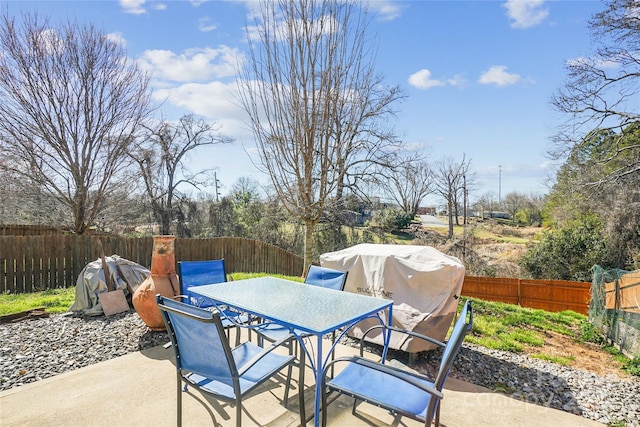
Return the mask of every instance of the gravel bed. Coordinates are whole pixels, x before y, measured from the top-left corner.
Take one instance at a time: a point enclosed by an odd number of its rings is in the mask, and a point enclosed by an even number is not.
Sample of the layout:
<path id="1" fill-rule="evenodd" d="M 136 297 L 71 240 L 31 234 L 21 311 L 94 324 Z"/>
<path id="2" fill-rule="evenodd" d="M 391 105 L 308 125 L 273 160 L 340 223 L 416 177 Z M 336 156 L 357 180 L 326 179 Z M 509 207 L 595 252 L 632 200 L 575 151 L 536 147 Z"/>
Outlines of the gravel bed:
<path id="1" fill-rule="evenodd" d="M 601 377 L 593 373 L 571 368 L 513 353 L 488 349 L 478 346 L 464 344 L 450 375 L 509 395 L 522 400 L 572 413 L 604 423 L 625 422 L 628 427 L 640 427 L 640 379 L 636 377 L 630 380 L 612 376 Z M 107 317 L 82 318 L 69 315 L 61 315 L 0 325 L 0 390 L 6 390 L 72 370 L 168 342 L 167 333 L 150 331 L 134 311 Z M 438 350 L 418 354 L 417 369 L 431 374 L 436 370 L 439 359 Z M 406 353 L 391 351 L 391 357 L 407 364 Z"/>

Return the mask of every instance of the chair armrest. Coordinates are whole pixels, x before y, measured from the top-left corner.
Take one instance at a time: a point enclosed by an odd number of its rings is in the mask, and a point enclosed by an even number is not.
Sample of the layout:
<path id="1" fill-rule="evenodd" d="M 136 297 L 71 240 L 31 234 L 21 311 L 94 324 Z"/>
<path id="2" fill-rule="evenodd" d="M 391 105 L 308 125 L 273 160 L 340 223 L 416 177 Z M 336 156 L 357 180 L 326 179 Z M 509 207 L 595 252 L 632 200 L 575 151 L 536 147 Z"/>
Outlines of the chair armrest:
<path id="1" fill-rule="evenodd" d="M 264 347 L 262 351 L 256 355 L 245 364 L 241 367 L 238 367 L 238 374 L 241 376 L 263 358 L 274 350 L 279 346 L 280 346 L 290 339 L 288 337 L 278 341 L 274 343 L 268 347 Z"/>
<path id="2" fill-rule="evenodd" d="M 431 382 L 432 380 L 426 376 L 418 373 L 410 373 L 398 368 L 387 365 L 360 357 L 356 356 L 349 357 L 340 357 L 328 363 L 323 372 L 323 378 L 326 378 L 326 374 L 331 366 L 337 363 L 346 362 L 358 364 L 370 369 L 378 371 L 385 374 L 399 379 L 432 395 L 441 399 L 443 398 L 443 393 L 433 387 L 430 387 L 419 381 L 420 380 Z"/>
<path id="3" fill-rule="evenodd" d="M 416 332 L 398 328 L 396 327 L 380 324 L 382 325 L 375 325 L 366 330 L 360 340 L 360 356 L 363 357 L 364 343 L 365 337 L 371 332 L 378 329 L 383 329 L 403 334 L 420 339 L 424 340 L 443 348 L 447 345 L 446 344 L 433 338 L 427 336 Z"/>

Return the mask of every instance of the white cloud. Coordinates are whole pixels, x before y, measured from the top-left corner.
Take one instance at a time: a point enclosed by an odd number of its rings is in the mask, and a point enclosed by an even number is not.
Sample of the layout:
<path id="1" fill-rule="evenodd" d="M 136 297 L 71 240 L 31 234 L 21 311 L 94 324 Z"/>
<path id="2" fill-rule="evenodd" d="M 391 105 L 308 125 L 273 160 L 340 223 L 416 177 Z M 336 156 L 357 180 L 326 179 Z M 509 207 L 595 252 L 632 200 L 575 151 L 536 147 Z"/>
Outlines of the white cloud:
<path id="1" fill-rule="evenodd" d="M 166 10 L 168 6 L 164 3 L 158 2 L 147 2 L 147 0 L 119 0 L 120 5 L 123 9 L 125 13 L 136 14 L 145 14 L 148 10 L 144 7 L 147 5 L 155 10 Z"/>
<path id="2" fill-rule="evenodd" d="M 113 32 L 115 33 L 111 33 L 107 34 L 107 38 L 115 43 L 124 47 L 126 47 L 126 40 L 120 32 Z"/>
<path id="3" fill-rule="evenodd" d="M 566 65 L 572 67 L 595 67 L 603 69 L 615 69 L 620 67 L 620 64 L 617 62 L 609 60 L 595 60 L 583 57 L 578 57 L 566 61 Z"/>
<path id="4" fill-rule="evenodd" d="M 147 0 L 119 0 L 120 5 L 124 10 L 125 13 L 136 14 L 142 14 L 146 13 L 146 9 L 143 7 Z"/>
<path id="5" fill-rule="evenodd" d="M 221 78 L 236 75 L 236 65 L 242 56 L 237 49 L 221 46 L 217 49 L 209 48 L 198 48 L 188 49 L 179 54 L 166 50 L 148 50 L 144 52 L 139 62 L 153 74 L 154 78 L 163 81 L 183 82 L 198 81 L 214 78 Z"/>
<path id="6" fill-rule="evenodd" d="M 227 84 L 219 81 L 214 81 L 206 84 L 192 83 L 188 83 L 170 88 L 154 90 L 154 98 L 157 100 L 165 100 L 179 107 L 185 108 L 195 114 L 211 118 L 235 116 L 238 112 L 232 114 L 236 86 L 235 82 Z"/>
<path id="7" fill-rule="evenodd" d="M 212 23 L 210 17 L 203 17 L 198 20 L 198 29 L 203 32 L 209 32 L 214 30 L 217 29 L 217 25 Z"/>
<path id="8" fill-rule="evenodd" d="M 431 79 L 431 71 L 427 69 L 423 69 L 409 76 L 408 82 L 413 86 L 419 89 L 427 90 L 433 87 L 441 86 L 446 85 L 442 80 Z"/>
<path id="9" fill-rule="evenodd" d="M 212 121 L 221 126 L 220 132 L 240 142 L 245 141 L 253 141 L 253 135 L 247 125 L 246 114 L 236 99 L 237 85 L 235 81 L 226 83 L 218 81 L 213 81 L 209 83 L 187 83 L 169 88 L 153 90 L 153 96 L 156 101 L 178 107 L 179 111 L 187 111 Z"/>
<path id="10" fill-rule="evenodd" d="M 512 85 L 518 83 L 521 79 L 520 75 L 512 73 L 507 73 L 507 67 L 502 65 L 496 65 L 492 66 L 480 76 L 478 82 L 482 84 L 493 84 L 499 86 L 503 86 Z"/>
<path id="11" fill-rule="evenodd" d="M 461 74 L 457 74 L 457 75 L 447 79 L 447 84 L 451 85 L 449 86 L 459 87 L 461 88 L 466 86 L 467 81 L 466 80 Z"/>
<path id="12" fill-rule="evenodd" d="M 395 2 L 391 1 L 383 0 L 375 0 L 368 3 L 368 7 L 372 10 L 378 15 L 381 20 L 385 21 L 389 21 L 393 20 L 397 18 L 401 15 L 401 8 L 399 4 Z"/>
<path id="13" fill-rule="evenodd" d="M 507 15 L 511 21 L 511 27 L 523 29 L 535 26 L 541 23 L 549 14 L 549 10 L 543 7 L 544 5 L 544 0 L 506 0 L 508 1 L 501 6 L 507 9 Z"/>

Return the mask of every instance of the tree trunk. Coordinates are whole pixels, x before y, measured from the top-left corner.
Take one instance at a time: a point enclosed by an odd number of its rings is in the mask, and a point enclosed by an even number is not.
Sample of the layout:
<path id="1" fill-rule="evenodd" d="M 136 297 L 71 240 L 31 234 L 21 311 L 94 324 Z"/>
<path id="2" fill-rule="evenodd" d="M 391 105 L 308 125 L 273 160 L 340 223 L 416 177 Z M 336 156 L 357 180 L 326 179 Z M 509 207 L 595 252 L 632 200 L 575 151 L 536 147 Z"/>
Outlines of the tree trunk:
<path id="1" fill-rule="evenodd" d="M 453 204 L 452 199 L 450 196 L 448 199 L 448 239 L 452 239 L 454 234 L 453 229 Z"/>
<path id="2" fill-rule="evenodd" d="M 312 261 L 312 255 L 313 235 L 314 221 L 307 219 L 305 222 L 305 228 L 304 251 L 304 255 L 303 270 L 300 275 L 304 275 L 304 271 L 307 267 Z"/>

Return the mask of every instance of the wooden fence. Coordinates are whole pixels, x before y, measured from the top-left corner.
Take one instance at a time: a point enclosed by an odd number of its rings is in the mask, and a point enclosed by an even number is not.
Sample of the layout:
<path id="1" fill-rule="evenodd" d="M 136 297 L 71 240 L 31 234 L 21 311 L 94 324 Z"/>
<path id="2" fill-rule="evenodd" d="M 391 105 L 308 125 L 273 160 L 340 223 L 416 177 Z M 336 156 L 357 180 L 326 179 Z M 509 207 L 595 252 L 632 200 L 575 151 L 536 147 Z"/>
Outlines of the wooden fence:
<path id="1" fill-rule="evenodd" d="M 0 235 L 19 236 L 47 235 L 58 234 L 64 234 L 65 231 L 56 227 L 39 225 L 22 225 L 0 224 Z"/>
<path id="2" fill-rule="evenodd" d="M 591 287 L 591 283 L 557 280 L 534 280 L 510 278 L 496 278 L 465 276 L 462 292 L 463 296 L 475 297 L 480 299 L 517 304 L 523 307 L 541 309 L 552 312 L 570 310 L 587 315 L 589 306 Z"/>
<path id="3" fill-rule="evenodd" d="M 618 280 L 604 284 L 605 296 L 605 308 L 608 310 L 618 310 L 633 313 L 640 314 L 640 272 L 632 272 L 621 276 Z"/>
<path id="4" fill-rule="evenodd" d="M 92 236 L 62 235 L 44 235 L 40 236 L 0 236 L 0 293 L 23 293 L 75 286 L 77 278 L 86 264 L 99 258 L 97 241 L 98 237 Z M 303 274 L 303 259 L 292 253 L 272 245 L 249 239 L 224 237 L 205 239 L 176 239 L 175 244 L 176 261 L 185 260 L 225 259 L 225 265 L 229 273 L 238 272 L 259 272 L 284 274 L 294 276 Z M 106 255 L 115 254 L 144 266 L 150 267 L 153 244 L 153 237 L 131 238 L 100 236 Z"/>
<path id="5" fill-rule="evenodd" d="M 59 235 L 19 236 L 0 236 L 0 293 L 23 293 L 75 286 L 77 278 L 87 263 L 99 258 L 96 236 Z M 506 278 L 495 278 L 466 276 L 462 291 L 463 295 L 487 300 L 518 304 L 524 307 L 538 308 L 550 311 L 572 310 L 586 315 L 590 296 L 591 283 L 551 280 L 542 281 Z M 251 239 L 225 237 L 221 238 L 199 239 L 177 238 L 175 242 L 176 261 L 185 260 L 199 260 L 224 258 L 228 272 L 260 272 L 298 276 L 303 274 L 303 259 L 295 254 L 269 244 Z M 125 238 L 113 236 L 100 236 L 107 255 L 115 254 L 144 266 L 150 266 L 153 243 L 152 237 L 136 238 Z"/>

